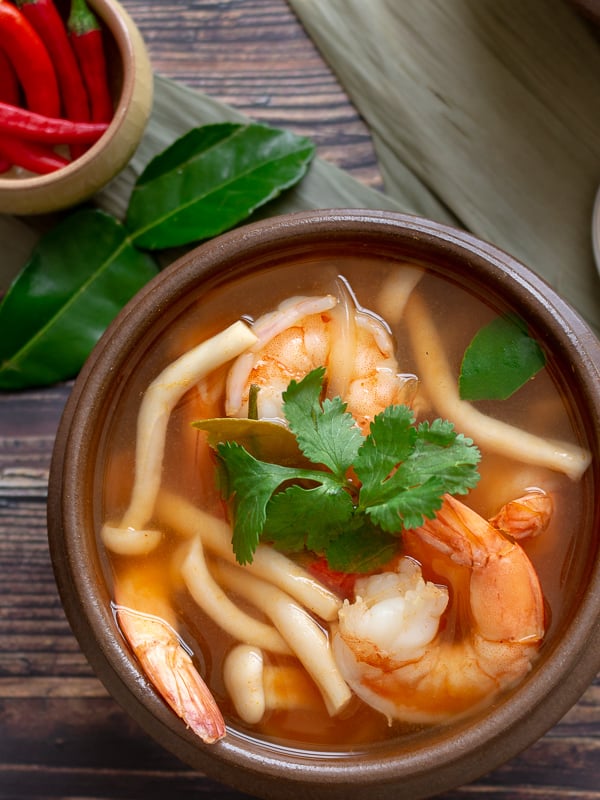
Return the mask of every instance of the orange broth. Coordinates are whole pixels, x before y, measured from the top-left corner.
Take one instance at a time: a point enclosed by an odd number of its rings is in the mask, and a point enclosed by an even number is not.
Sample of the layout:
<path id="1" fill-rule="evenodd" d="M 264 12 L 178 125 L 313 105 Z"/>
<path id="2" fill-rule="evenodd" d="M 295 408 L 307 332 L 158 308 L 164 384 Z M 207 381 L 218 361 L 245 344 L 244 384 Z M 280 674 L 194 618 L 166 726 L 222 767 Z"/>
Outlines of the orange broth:
<path id="1" fill-rule="evenodd" d="M 142 392 L 155 375 L 183 352 L 240 318 L 253 319 L 274 308 L 287 296 L 334 293 L 336 276 L 343 273 L 360 305 L 378 314 L 375 291 L 392 271 L 403 268 L 384 259 L 347 258 L 326 261 L 315 268 L 291 266 L 255 273 L 212 291 L 209 302 L 203 299 L 201 311 L 194 302 L 151 347 L 115 403 L 110 430 L 100 451 L 101 499 L 103 520 L 118 518 L 128 505 L 133 479 L 136 417 Z M 181 541 L 167 529 L 161 545 L 149 555 L 129 558 L 107 554 L 111 569 L 117 577 L 125 561 L 149 576 L 159 568 L 164 575 L 160 591 L 166 591 L 177 616 L 180 635 L 192 652 L 199 671 L 211 689 L 228 723 L 243 732 L 301 748 L 353 747 L 415 732 L 416 726 L 397 722 L 389 726 L 386 718 L 356 698 L 338 718 L 330 718 L 316 689 L 308 710 L 269 713 L 252 729 L 237 718 L 221 678 L 223 658 L 235 642 L 197 607 L 176 570 Z M 572 555 L 577 546 L 584 505 L 583 497 L 588 475 L 576 483 L 560 473 L 529 466 L 483 451 L 479 485 L 463 500 L 487 519 L 505 503 L 548 478 L 555 497 L 555 511 L 549 527 L 539 538 L 521 543 L 539 574 L 548 613 L 547 641 L 565 614 L 565 584 L 576 569 Z M 194 419 L 224 415 L 222 398 L 215 394 L 208 400 L 192 389 L 177 406 L 169 424 L 163 470 L 163 485 L 220 518 L 226 513 L 214 484 L 214 460 L 202 434 L 189 425 Z M 566 388 L 559 384 L 560 375 L 549 357 L 547 366 L 507 401 L 476 403 L 480 411 L 541 436 L 580 444 L 576 415 L 567 407 Z M 476 331 L 506 309 L 494 308 L 450 279 L 428 270 L 417 287 L 443 336 L 448 358 L 457 376 L 462 355 Z M 403 373 L 417 373 L 403 322 L 394 327 L 399 368 Z M 226 373 L 226 367 L 210 378 L 217 393 Z M 284 664 L 286 657 L 269 655 L 267 659 Z"/>

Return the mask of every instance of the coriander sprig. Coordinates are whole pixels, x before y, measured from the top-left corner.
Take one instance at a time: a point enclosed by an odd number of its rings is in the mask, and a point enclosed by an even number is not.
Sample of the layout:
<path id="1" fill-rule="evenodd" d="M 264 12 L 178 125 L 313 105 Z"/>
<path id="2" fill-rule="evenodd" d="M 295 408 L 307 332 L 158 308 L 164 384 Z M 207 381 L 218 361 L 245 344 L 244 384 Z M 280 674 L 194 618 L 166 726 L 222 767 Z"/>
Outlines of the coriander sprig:
<path id="1" fill-rule="evenodd" d="M 221 488 L 233 511 L 233 548 L 239 564 L 251 563 L 258 543 L 263 539 L 288 552 L 309 550 L 326 557 L 331 569 L 347 572 L 367 571 L 386 562 L 396 549 L 402 530 L 419 526 L 440 508 L 444 493 L 464 494 L 478 482 L 479 451 L 470 439 L 456 433 L 451 423 L 440 419 L 415 425 L 414 414 L 406 405 L 391 405 L 375 417 L 365 438 L 341 398 L 322 399 L 325 368 L 317 368 L 300 381 L 292 381 L 283 395 L 285 416 L 302 454 L 314 467 L 285 466 L 260 460 L 237 442 L 229 440 L 216 444 L 220 465 Z"/>

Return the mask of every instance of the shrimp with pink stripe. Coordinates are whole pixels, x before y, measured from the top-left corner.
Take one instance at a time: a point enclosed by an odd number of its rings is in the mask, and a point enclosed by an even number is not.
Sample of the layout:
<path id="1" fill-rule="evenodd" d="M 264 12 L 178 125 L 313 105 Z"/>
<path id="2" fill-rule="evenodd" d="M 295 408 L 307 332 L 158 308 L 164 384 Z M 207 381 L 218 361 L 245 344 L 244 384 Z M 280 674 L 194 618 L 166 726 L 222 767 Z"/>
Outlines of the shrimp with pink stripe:
<path id="1" fill-rule="evenodd" d="M 440 723 L 471 711 L 514 685 L 529 672 L 545 632 L 544 601 L 537 573 L 520 544 L 500 531 L 459 500 L 448 495 L 435 518 L 403 534 L 404 551 L 392 571 L 358 579 L 353 602 L 346 601 L 339 614 L 339 627 L 334 637 L 333 648 L 341 673 L 358 696 L 392 720 L 416 723 Z"/>

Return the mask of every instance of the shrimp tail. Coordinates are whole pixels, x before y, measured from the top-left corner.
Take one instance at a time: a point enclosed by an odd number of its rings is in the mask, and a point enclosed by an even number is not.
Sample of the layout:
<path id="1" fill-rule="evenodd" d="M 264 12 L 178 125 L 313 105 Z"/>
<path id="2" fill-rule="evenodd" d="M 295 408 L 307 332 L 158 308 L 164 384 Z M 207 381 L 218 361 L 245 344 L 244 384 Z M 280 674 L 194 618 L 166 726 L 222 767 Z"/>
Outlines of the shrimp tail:
<path id="1" fill-rule="evenodd" d="M 172 627 L 161 619 L 119 606 L 117 613 L 119 624 L 148 677 L 164 700 L 195 734 L 209 745 L 223 738 L 225 734 L 225 723 L 215 700 Z"/>
<path id="2" fill-rule="evenodd" d="M 517 540 L 536 537 L 547 528 L 553 513 L 554 505 L 552 495 L 540 490 L 530 490 L 524 495 L 505 504 L 489 521 L 495 528 Z"/>
<path id="3" fill-rule="evenodd" d="M 502 643 L 535 644 L 543 638 L 545 629 L 544 601 L 537 573 L 522 547 L 514 540 L 505 536 L 477 513 L 452 496 L 446 494 L 442 508 L 434 520 L 429 520 L 413 534 L 449 557 L 454 563 L 468 567 L 471 573 L 470 586 L 470 608 L 479 633 L 487 641 Z"/>

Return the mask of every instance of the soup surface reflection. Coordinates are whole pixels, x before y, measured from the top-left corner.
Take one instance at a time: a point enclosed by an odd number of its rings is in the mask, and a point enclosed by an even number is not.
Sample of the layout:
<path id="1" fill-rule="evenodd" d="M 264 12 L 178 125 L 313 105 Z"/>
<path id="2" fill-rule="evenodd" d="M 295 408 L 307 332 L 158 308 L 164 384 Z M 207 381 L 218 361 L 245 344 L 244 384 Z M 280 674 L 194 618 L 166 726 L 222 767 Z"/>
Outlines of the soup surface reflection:
<path id="1" fill-rule="evenodd" d="M 511 310 L 495 307 L 428 266 L 346 256 L 268 268 L 214 289 L 188 304 L 154 340 L 144 342 L 138 365 L 113 402 L 110 425 L 98 454 L 98 545 L 105 550 L 118 623 L 151 681 L 177 714 L 206 741 L 217 741 L 225 732 L 222 720 L 246 733 L 300 748 L 350 748 L 448 723 L 479 710 L 522 682 L 568 612 L 565 585 L 578 568 L 573 558 L 584 515 L 583 495 L 589 476 L 587 452 L 559 372 L 547 352 L 546 365 L 507 399 L 465 402 L 458 396 L 458 377 L 464 353 L 478 330 Z M 391 405 L 410 407 L 417 423 L 448 420 L 480 450 L 477 485 L 455 492 L 441 485 L 438 514 L 403 533 L 381 535 L 382 563 L 377 563 L 370 548 L 366 571 L 334 569 L 310 535 L 312 510 L 294 521 L 307 528 L 304 547 L 271 549 L 267 530 L 250 566 L 238 564 L 231 543 L 236 502 L 228 503 L 216 471 L 223 452 L 194 421 L 251 416 L 284 422 L 281 391 L 320 367 L 325 368 L 324 388 L 330 400 L 341 395 L 364 437 L 368 435 L 372 418 Z M 362 484 L 350 469 L 346 496 Z M 278 459 L 289 469 L 307 468 L 290 457 Z M 394 463 L 385 480 L 402 467 Z"/>

